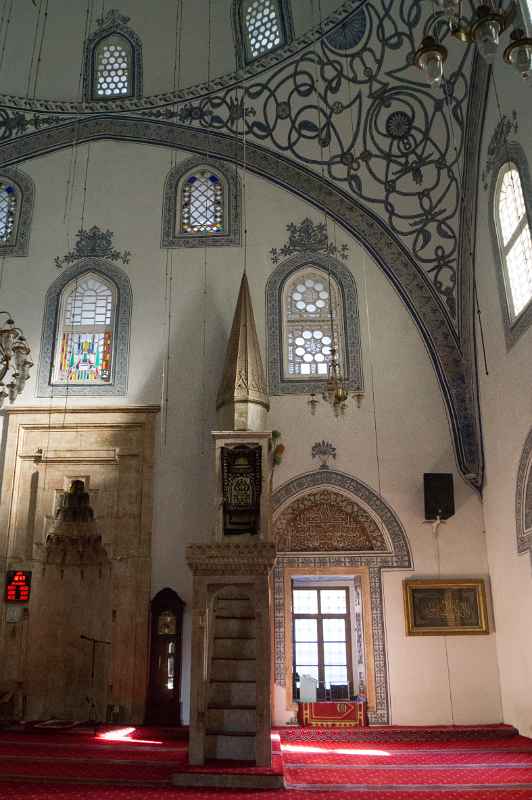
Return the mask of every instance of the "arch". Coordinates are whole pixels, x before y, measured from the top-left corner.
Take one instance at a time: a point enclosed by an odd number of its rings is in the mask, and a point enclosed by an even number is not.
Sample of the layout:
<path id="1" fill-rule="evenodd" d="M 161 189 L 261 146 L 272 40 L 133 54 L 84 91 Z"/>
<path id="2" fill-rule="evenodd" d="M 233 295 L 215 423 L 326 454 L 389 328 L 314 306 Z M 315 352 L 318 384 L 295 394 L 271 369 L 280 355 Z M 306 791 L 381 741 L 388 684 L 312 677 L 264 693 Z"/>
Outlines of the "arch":
<path id="1" fill-rule="evenodd" d="M 271 53 L 279 50 L 291 43 L 294 37 L 294 32 L 290 0 L 233 0 L 232 15 L 236 62 L 239 70 Z M 269 40 L 266 34 L 264 46 L 255 41 L 254 30 L 250 31 L 247 19 L 248 11 L 260 13 L 262 6 L 266 6 L 272 25 L 265 30 L 258 19 L 257 32 L 277 34 L 278 41 Z"/>
<path id="2" fill-rule="evenodd" d="M 37 384 L 37 396 L 43 397 L 78 396 L 102 396 L 123 395 L 127 394 L 127 385 L 129 334 L 131 307 L 131 288 L 128 276 L 124 271 L 106 259 L 89 257 L 78 260 L 74 265 L 67 269 L 52 283 L 46 293 Z M 85 275 L 97 275 L 107 284 L 113 286 L 116 293 L 116 303 L 113 324 L 113 373 L 109 384 L 87 385 L 88 386 L 58 384 L 53 382 L 54 356 L 57 345 L 56 340 L 61 311 L 61 301 L 65 291 L 72 282 L 78 281 Z"/>
<path id="3" fill-rule="evenodd" d="M 146 723 L 181 725 L 180 699 L 182 632 L 182 623 L 185 604 L 174 590 L 167 587 L 157 593 L 151 601 L 149 680 L 146 707 Z M 161 686 L 161 663 L 165 666 L 165 677 L 169 679 L 172 685 Z"/>
<path id="4" fill-rule="evenodd" d="M 532 302 L 530 302 L 519 315 L 515 316 L 510 308 L 509 289 L 507 281 L 507 269 L 504 256 L 501 249 L 499 225 L 497 217 L 501 173 L 507 165 L 514 164 L 519 174 L 527 216 L 529 230 L 532 222 L 532 183 L 527 158 L 520 144 L 514 141 L 505 143 L 499 150 L 491 166 L 492 174 L 489 197 L 490 211 L 489 220 L 492 242 L 503 321 L 507 349 L 511 348 L 515 343 L 532 324 Z"/>
<path id="5" fill-rule="evenodd" d="M 300 378 L 294 379 L 287 376 L 284 367 L 284 309 L 283 296 L 285 288 L 293 275 L 306 266 L 315 266 L 326 276 L 330 273 L 338 288 L 342 306 L 342 329 L 339 337 L 344 350 L 342 354 L 348 388 L 354 392 L 363 392 L 363 380 L 357 290 L 354 278 L 350 270 L 343 264 L 331 256 L 309 251 L 291 256 L 278 265 L 268 279 L 266 287 L 267 355 L 269 390 L 271 395 L 317 393 L 323 391 L 323 379 L 304 380 Z"/>
<path id="6" fill-rule="evenodd" d="M 532 559 L 532 428 L 528 434 L 522 450 L 517 473 L 515 506 L 516 512 L 516 527 L 517 549 L 518 553 L 530 551 Z"/>
<path id="7" fill-rule="evenodd" d="M 28 255 L 31 224 L 34 202 L 34 184 L 32 179 L 26 174 L 20 170 L 12 167 L 5 167 L 0 170 L 0 184 L 12 189 L 15 199 L 12 206 L 12 221 L 11 230 L 5 241 L 0 240 L 0 256 L 24 256 Z"/>
<path id="8" fill-rule="evenodd" d="M 193 157 L 182 162 L 171 169 L 166 178 L 164 189 L 163 203 L 161 247 L 171 247 L 239 246 L 241 238 L 241 187 L 236 168 L 218 159 Z M 220 177 L 223 183 L 223 231 L 215 233 L 187 233 L 182 231 L 179 222 L 181 215 L 181 197 L 183 184 L 187 176 L 202 168 L 207 168 Z"/>
<path id="9" fill-rule="evenodd" d="M 83 98 L 85 102 L 96 101 L 102 102 L 130 98 L 140 98 L 142 94 L 142 43 L 139 36 L 128 26 L 130 18 L 121 14 L 116 10 L 109 10 L 105 16 L 97 20 L 98 29 L 88 37 L 85 43 L 83 66 Z M 102 52 L 106 42 L 119 48 L 121 54 L 127 63 L 127 87 L 120 85 L 121 91 L 110 95 L 106 94 L 106 88 L 97 82 L 101 76 L 102 58 L 107 61 L 107 55 Z M 126 92 L 121 90 L 127 88 Z"/>
<path id="10" fill-rule="evenodd" d="M 458 465 L 465 479 L 478 489 L 483 483 L 483 465 L 474 354 L 467 347 L 464 352 L 432 285 L 399 239 L 378 216 L 342 189 L 334 185 L 307 167 L 257 144 L 246 142 L 245 169 L 292 192 L 338 223 L 361 244 L 384 272 L 405 304 L 417 327 L 429 353 L 447 408 Z M 206 157 L 215 153 L 220 160 L 240 165 L 244 164 L 244 143 L 216 131 L 190 127 L 169 122 L 100 114 L 96 116 L 66 122 L 59 127 L 29 134 L 21 140 L 12 140 L 0 145 L 0 160 L 4 163 L 14 163 L 88 141 L 111 140 L 138 142 L 187 150 Z"/>
<path id="11" fill-rule="evenodd" d="M 389 724 L 389 711 L 382 585 L 381 573 L 383 569 L 395 569 L 412 570 L 414 566 L 407 535 L 398 517 L 386 501 L 366 484 L 351 475 L 329 468 L 299 475 L 283 484 L 273 493 L 272 502 L 275 530 L 275 523 L 290 505 L 317 490 L 329 489 L 348 498 L 354 506 L 365 508 L 382 532 L 387 548 L 387 552 L 375 550 L 369 551 L 331 552 L 323 551 L 311 553 L 298 552 L 278 553 L 274 574 L 275 682 L 286 687 L 285 663 L 286 651 L 285 573 L 292 573 L 297 569 L 318 569 L 329 574 L 337 569 L 344 574 L 351 569 L 355 572 L 364 569 L 368 572 L 372 627 L 372 652 L 375 706 L 369 713 L 371 724 Z"/>

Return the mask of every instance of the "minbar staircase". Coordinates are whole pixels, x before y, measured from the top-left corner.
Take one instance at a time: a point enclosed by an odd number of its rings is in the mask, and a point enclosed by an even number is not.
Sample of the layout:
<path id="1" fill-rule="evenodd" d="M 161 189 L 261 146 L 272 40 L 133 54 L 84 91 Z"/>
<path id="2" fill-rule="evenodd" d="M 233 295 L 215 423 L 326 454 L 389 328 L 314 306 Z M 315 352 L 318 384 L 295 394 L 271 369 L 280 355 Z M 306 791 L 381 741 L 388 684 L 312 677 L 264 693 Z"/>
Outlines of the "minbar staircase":
<path id="1" fill-rule="evenodd" d="M 213 633 L 211 644 L 206 729 L 206 758 L 211 759 L 223 759 L 256 761 L 256 624 L 253 606 L 248 596 L 236 586 L 227 589 L 216 598 L 213 613 Z"/>

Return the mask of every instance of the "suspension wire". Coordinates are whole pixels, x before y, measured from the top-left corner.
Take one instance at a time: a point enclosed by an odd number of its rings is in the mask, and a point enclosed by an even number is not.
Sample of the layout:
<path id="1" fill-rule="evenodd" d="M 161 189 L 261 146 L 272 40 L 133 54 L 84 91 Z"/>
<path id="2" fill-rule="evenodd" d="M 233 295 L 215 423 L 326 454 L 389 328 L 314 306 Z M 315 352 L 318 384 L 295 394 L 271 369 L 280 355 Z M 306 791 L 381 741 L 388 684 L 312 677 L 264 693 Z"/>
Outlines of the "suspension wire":
<path id="1" fill-rule="evenodd" d="M 14 0 L 4 0 L 4 4 L 1 18 L 0 19 L 0 71 L 3 67 L 8 38 L 9 27 L 11 22 Z"/>
<path id="2" fill-rule="evenodd" d="M 43 46 L 46 34 L 48 18 L 48 10 L 49 0 L 45 0 L 43 20 L 42 23 L 36 63 L 33 85 L 31 94 L 32 98 L 35 98 L 37 94 L 37 89 L 42 59 Z"/>
<path id="3" fill-rule="evenodd" d="M 39 4 L 35 24 L 35 28 L 33 38 L 31 57 L 28 73 L 25 96 L 28 100 L 30 93 L 31 82 L 35 61 L 35 57 L 38 47 L 38 38 L 43 6 L 45 0 L 39 0 Z"/>

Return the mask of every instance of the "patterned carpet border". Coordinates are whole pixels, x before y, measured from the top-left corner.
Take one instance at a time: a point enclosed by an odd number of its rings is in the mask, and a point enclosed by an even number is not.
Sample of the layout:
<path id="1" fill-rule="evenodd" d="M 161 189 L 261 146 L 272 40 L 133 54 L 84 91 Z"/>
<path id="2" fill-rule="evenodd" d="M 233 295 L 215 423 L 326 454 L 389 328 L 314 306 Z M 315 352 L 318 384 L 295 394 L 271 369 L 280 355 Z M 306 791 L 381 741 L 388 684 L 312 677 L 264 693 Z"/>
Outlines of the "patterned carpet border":
<path id="1" fill-rule="evenodd" d="M 511 738 L 518 735 L 518 730 L 511 725 L 494 725 L 490 726 L 436 726 L 432 727 L 418 726 L 389 726 L 346 728 L 327 728 L 290 726 L 275 729 L 280 734 L 281 742 L 299 741 L 306 742 L 312 741 L 357 742 L 401 743 L 422 742 L 443 742 L 459 740 L 491 740 Z"/>

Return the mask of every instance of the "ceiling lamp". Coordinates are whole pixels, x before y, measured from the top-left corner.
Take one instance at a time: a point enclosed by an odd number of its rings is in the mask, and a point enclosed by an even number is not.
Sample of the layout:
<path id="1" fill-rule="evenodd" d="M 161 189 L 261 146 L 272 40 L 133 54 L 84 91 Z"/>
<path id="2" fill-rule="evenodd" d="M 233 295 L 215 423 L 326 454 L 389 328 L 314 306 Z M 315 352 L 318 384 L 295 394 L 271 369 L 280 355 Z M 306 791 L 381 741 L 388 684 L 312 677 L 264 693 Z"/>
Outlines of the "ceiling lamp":
<path id="1" fill-rule="evenodd" d="M 518 8 L 513 0 L 507 9 L 499 9 L 494 7 L 492 0 L 482 3 L 478 6 L 469 22 L 465 21 L 461 13 L 462 5 L 451 0 L 436 0 L 436 5 L 448 18 L 449 30 L 453 37 L 465 43 L 475 43 L 485 61 L 490 65 L 494 62 L 498 49 L 500 36 L 511 24 Z M 427 34 L 415 54 L 415 63 L 424 73 L 431 86 L 440 84 L 443 76 L 443 65 L 447 57 L 447 49 L 432 36 Z M 515 66 L 521 77 L 528 77 L 532 69 L 532 39 L 527 38 L 523 30 L 515 29 L 511 36 L 513 41 L 504 52 L 504 61 Z"/>
<path id="2" fill-rule="evenodd" d="M 0 313 L 8 318 L 4 323 L 0 323 L 0 409 L 7 396 L 11 404 L 22 391 L 29 376 L 29 370 L 33 365 L 30 358 L 30 349 L 21 329 L 17 328 L 9 313 L 2 311 Z M 8 376 L 9 383 L 5 384 L 4 379 Z"/>

